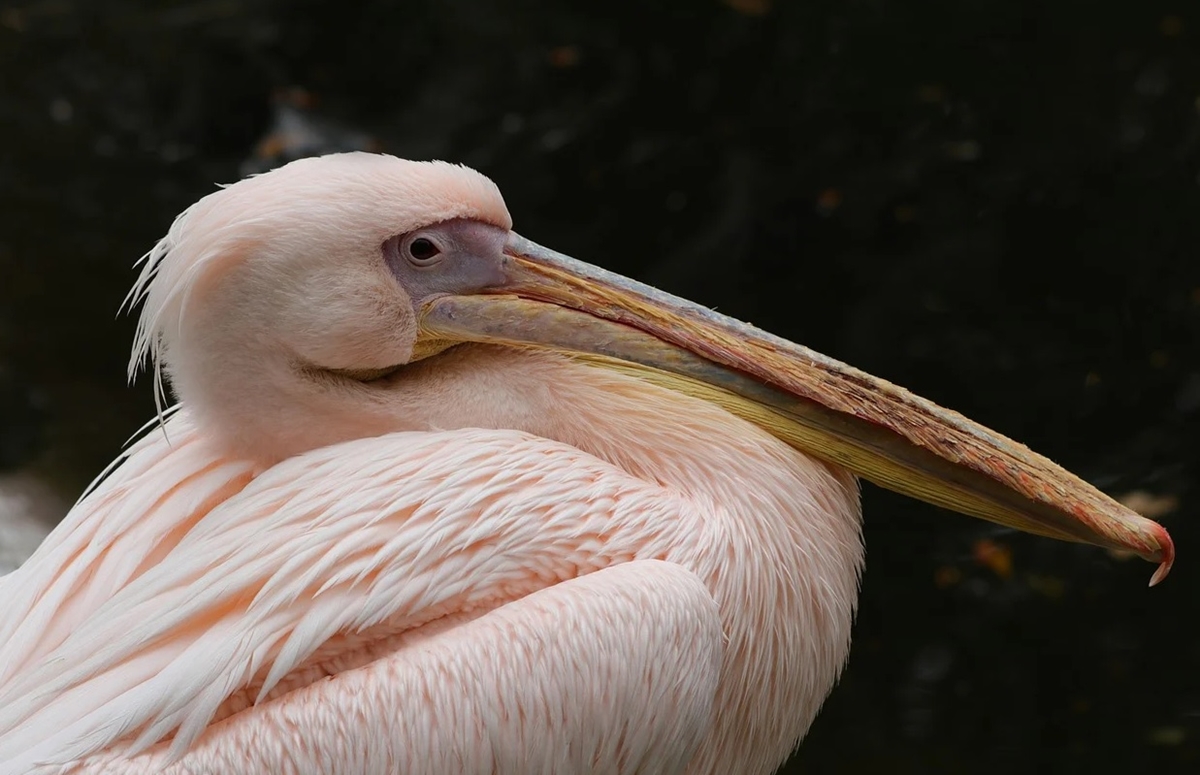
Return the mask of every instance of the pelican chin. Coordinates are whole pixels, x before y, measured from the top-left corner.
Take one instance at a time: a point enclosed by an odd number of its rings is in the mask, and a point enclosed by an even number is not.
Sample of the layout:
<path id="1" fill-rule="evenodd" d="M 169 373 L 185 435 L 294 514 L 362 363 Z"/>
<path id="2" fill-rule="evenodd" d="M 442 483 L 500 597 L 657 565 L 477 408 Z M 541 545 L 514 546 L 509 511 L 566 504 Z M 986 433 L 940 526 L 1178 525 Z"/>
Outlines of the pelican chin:
<path id="1" fill-rule="evenodd" d="M 1174 550 L 1166 532 L 1025 447 L 879 379 L 708 310 L 556 253 L 516 235 L 497 186 L 466 167 L 348 153 L 300 161 L 220 190 L 187 209 L 148 256 L 129 300 L 143 305 L 130 372 L 146 361 L 180 401 L 103 475 L 27 563 L 0 583 L 0 773 L 634 773 L 771 773 L 803 737 L 846 660 L 863 559 L 857 477 L 966 514 L 1046 536 L 1132 551 L 1168 571 Z"/>

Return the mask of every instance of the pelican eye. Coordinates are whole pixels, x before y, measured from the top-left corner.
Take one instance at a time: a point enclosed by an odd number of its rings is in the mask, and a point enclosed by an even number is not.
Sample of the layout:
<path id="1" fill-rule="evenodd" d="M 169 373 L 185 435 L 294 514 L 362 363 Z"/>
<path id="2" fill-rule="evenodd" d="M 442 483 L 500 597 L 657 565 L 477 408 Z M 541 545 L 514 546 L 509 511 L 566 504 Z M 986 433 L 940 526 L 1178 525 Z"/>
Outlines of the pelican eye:
<path id="1" fill-rule="evenodd" d="M 427 266 L 434 262 L 442 252 L 438 245 L 432 240 L 426 237 L 419 237 L 410 241 L 407 247 L 407 257 L 410 262 L 418 266 Z"/>

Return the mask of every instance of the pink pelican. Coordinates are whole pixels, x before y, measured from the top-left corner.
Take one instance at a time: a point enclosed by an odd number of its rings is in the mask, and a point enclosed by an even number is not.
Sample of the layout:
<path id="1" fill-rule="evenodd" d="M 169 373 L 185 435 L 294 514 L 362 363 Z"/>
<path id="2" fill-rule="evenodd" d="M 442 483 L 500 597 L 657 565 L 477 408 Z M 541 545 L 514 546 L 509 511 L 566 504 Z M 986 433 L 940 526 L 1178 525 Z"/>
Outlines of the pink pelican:
<path id="1" fill-rule="evenodd" d="M 130 300 L 143 304 L 130 373 L 147 358 L 161 389 L 163 372 L 181 402 L 107 470 L 27 562 L 0 583 L 0 775 L 35 773 L 770 773 L 801 740 L 846 661 L 863 557 L 857 475 L 944 507 L 1041 535 L 1129 550 L 1169 570 L 1174 551 L 1167 532 L 1022 446 L 882 380 L 693 304 L 548 250 L 516 235 L 497 186 L 469 168 L 364 153 L 301 160 L 210 194 L 183 213 L 148 255 Z"/>

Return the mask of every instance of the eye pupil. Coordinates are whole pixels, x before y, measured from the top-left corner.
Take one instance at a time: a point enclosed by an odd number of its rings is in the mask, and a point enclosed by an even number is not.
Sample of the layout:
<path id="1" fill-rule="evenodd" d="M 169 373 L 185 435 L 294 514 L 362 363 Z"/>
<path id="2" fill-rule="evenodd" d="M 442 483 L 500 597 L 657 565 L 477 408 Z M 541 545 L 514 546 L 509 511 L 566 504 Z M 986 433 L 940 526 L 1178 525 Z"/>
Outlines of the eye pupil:
<path id="1" fill-rule="evenodd" d="M 411 242 L 408 249 L 410 256 L 417 261 L 427 261 L 440 253 L 440 250 L 434 242 L 428 238 L 420 237 Z"/>

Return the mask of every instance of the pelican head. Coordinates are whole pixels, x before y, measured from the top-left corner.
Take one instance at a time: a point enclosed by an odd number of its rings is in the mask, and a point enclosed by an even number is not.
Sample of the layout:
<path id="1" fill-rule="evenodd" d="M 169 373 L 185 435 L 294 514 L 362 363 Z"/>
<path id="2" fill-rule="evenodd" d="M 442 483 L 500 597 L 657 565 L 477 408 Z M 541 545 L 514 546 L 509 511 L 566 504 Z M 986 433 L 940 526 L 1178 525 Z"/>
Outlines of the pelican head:
<path id="1" fill-rule="evenodd" d="M 329 443 L 397 430 L 505 423 L 505 413 L 491 406 L 486 417 L 469 402 L 454 403 L 453 368 L 464 345 L 477 350 L 561 354 L 716 403 L 802 450 L 896 491 L 973 516 L 1041 535 L 1128 550 L 1160 564 L 1152 584 L 1164 577 L 1174 557 L 1168 533 L 1027 448 L 885 381 L 686 301 L 548 250 L 515 234 L 500 191 L 488 178 L 463 166 L 354 153 L 302 160 L 227 187 L 189 207 L 150 253 L 130 300 L 144 302 L 130 372 L 145 358 L 166 371 L 176 393 L 233 450 L 269 463 Z"/>

